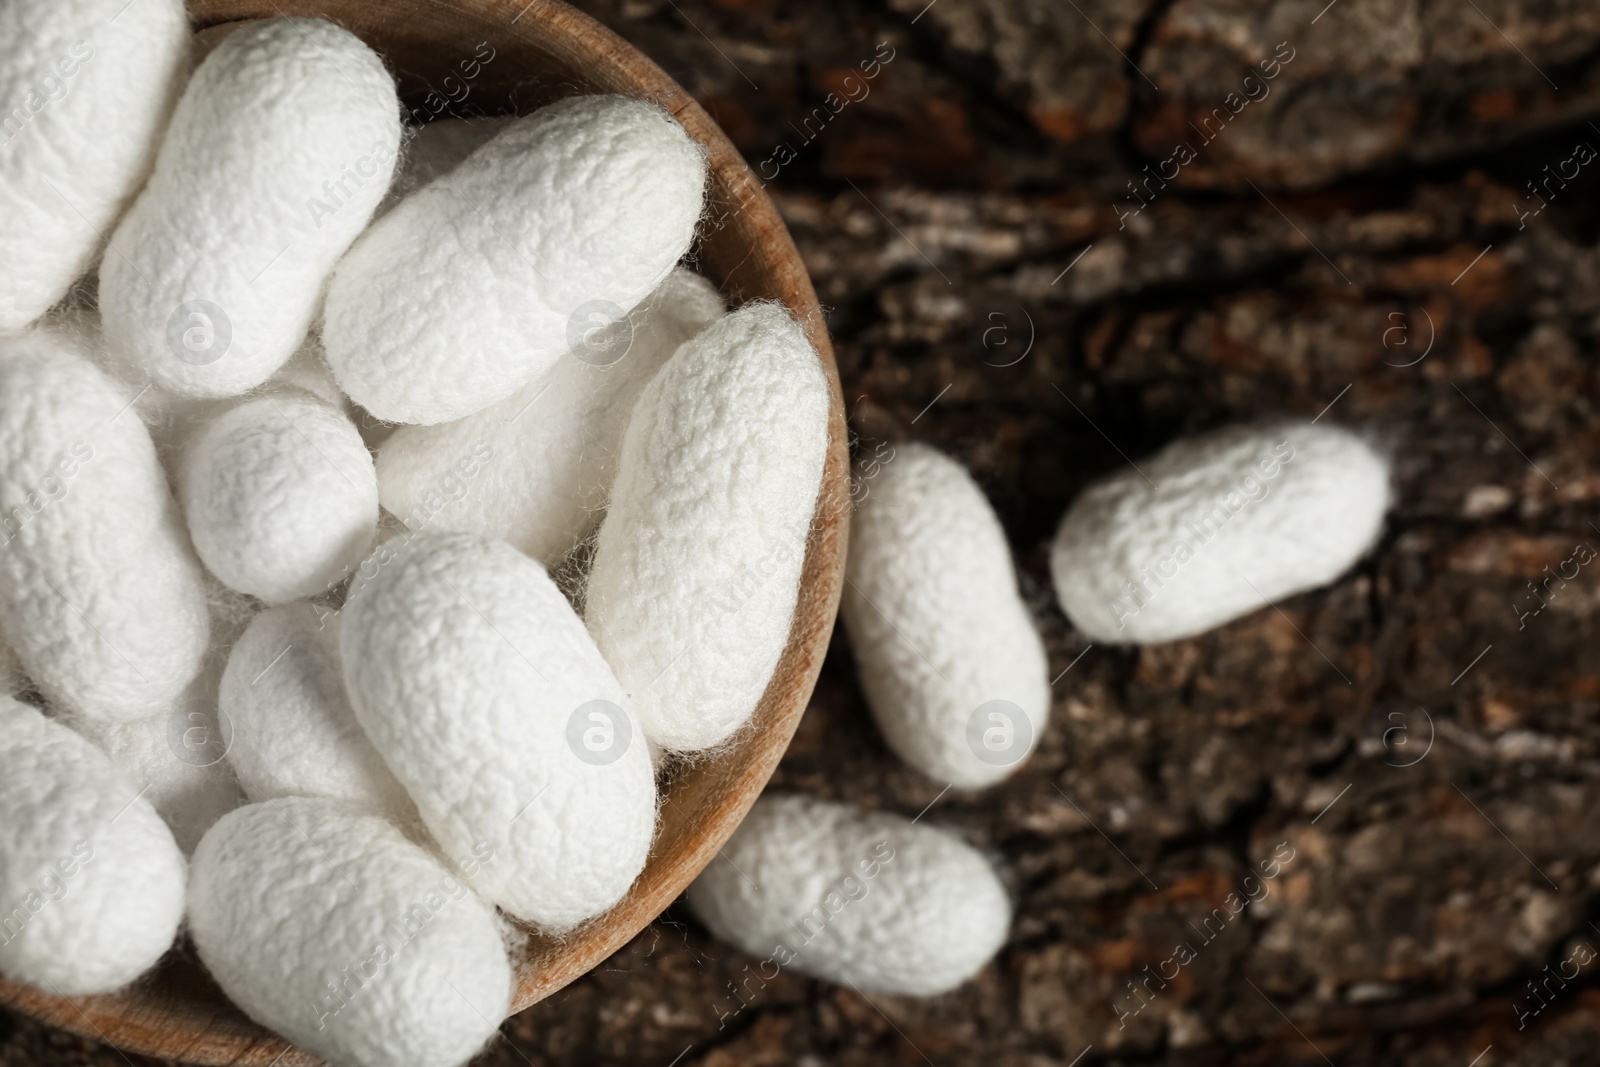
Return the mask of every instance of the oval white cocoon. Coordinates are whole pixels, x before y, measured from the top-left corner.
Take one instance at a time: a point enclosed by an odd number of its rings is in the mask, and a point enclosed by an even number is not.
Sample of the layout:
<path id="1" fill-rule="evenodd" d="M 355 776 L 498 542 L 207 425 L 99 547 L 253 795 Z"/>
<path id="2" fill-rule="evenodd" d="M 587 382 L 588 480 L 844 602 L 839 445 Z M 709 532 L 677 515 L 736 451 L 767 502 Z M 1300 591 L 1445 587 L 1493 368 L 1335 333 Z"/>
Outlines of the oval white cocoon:
<path id="1" fill-rule="evenodd" d="M 937 781 L 967 787 L 987 786 L 1009 775 L 1034 748 L 1046 725 L 1051 704 L 1044 648 L 1020 595 L 1005 534 L 986 497 L 960 464 L 925 445 L 896 444 L 894 454 L 864 483 L 866 495 L 852 521 L 847 577 L 841 607 L 867 700 L 887 744 L 908 763 Z"/>
<path id="2" fill-rule="evenodd" d="M 950 833 L 891 814 L 866 812 L 848 805 L 791 795 L 761 797 L 725 846 L 687 891 L 689 908 L 717 936 L 773 964 L 870 990 L 911 995 L 934 995 L 955 988 L 978 971 L 1004 945 L 1012 912 L 1007 894 L 985 857 Z"/>
<path id="3" fill-rule="evenodd" d="M 1283 422 L 1258 426 L 1236 426 L 1174 442 L 1133 470 L 1120 472 L 1084 490 L 1064 516 L 1051 550 L 1051 572 L 1062 609 L 1085 636 L 1097 641 L 1146 644 L 1198 635 L 1278 600 L 1334 581 L 1370 547 L 1380 531 L 1390 494 L 1387 461 L 1356 435 L 1332 426 Z"/>
<path id="4" fill-rule="evenodd" d="M 788 641 L 812 517 L 828 449 L 829 385 L 818 356 L 788 312 L 776 304 L 752 304 L 726 316 L 682 346 L 644 390 L 625 434 L 609 509 L 599 533 L 585 601 L 586 622 L 635 705 L 650 739 L 670 751 L 703 749 L 726 741 L 750 718 Z"/>
<path id="5" fill-rule="evenodd" d="M 579 619 L 542 567 L 506 544 L 465 535 L 424 535 L 382 546 L 357 578 L 343 613 L 341 640 L 347 689 L 359 720 L 447 856 L 464 861 L 485 841 L 498 857 L 477 885 L 483 895 L 517 917 L 558 932 L 611 907 L 624 894 L 645 863 L 655 825 L 655 790 L 648 752 L 628 700 Z"/>
<path id="6" fill-rule="evenodd" d="M 492 1037 L 508 1010 L 512 976 L 494 914 L 469 888 L 480 869 L 493 867 L 493 856 L 453 871 L 381 817 L 321 798 L 287 798 L 241 808 L 224 817 L 205 837 L 193 856 L 189 926 L 201 959 L 230 999 L 254 1020 L 332 1062 L 360 1067 L 452 1067 L 470 1058 Z"/>
<path id="7" fill-rule="evenodd" d="M 378 518 L 378 487 L 372 459 L 351 418 L 325 402 L 297 389 L 246 399 L 204 424 L 187 442 L 178 475 L 178 489 L 195 549 L 209 570 L 230 587 L 273 604 L 311 596 L 338 582 L 359 562 L 371 546 Z"/>
<path id="8" fill-rule="evenodd" d="M 0 883 L 0 974 L 50 993 L 71 996 L 111 992 L 134 980 L 156 963 L 173 942 L 185 908 L 185 864 L 170 831 L 138 789 L 89 741 L 24 704 L 0 697 Z"/>
<path id="9" fill-rule="evenodd" d="M 54 706 L 82 716 L 139 719 L 168 708 L 199 672 L 210 633 L 204 582 L 149 436 L 125 392 L 64 337 L 41 329 L 0 343 L 0 626 L 31 678 Z"/>
<path id="10" fill-rule="evenodd" d="M 149 182 L 113 235 L 101 267 L 99 297 L 108 344 L 130 371 L 178 394 L 212 397 L 235 395 L 261 384 L 295 352 L 306 336 L 329 272 L 370 219 L 392 176 L 400 135 L 399 104 L 393 80 L 378 57 L 354 35 L 324 20 L 274 17 L 234 29 L 200 64 L 179 103 Z"/>
<path id="11" fill-rule="evenodd" d="M 511 396 L 573 346 L 568 336 L 584 329 L 587 311 L 597 308 L 625 313 L 658 286 L 689 247 L 701 208 L 706 166 L 702 152 L 673 117 L 654 105 L 615 96 L 580 96 L 558 101 L 513 122 L 454 169 L 402 200 L 362 235 L 339 266 L 329 287 L 323 336 L 329 363 L 345 392 L 381 420 L 429 424 L 458 419 Z"/>
<path id="12" fill-rule="evenodd" d="M 9 0 L 0 7 L 0 98 L 7 110 L 0 114 L 0 147 L 5 153 L 4 180 L 0 182 L 0 331 L 17 330 L 41 316 L 91 267 L 105 237 L 147 176 L 172 109 L 189 71 L 190 31 L 182 2 L 170 0 Z"/>

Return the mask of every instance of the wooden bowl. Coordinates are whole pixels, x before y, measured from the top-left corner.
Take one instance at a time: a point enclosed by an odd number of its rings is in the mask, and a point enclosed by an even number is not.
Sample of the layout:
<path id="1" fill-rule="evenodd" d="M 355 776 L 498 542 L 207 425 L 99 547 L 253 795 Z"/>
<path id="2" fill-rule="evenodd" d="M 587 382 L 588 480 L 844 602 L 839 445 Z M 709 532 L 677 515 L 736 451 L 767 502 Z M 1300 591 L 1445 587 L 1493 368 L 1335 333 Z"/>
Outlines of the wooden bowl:
<path id="1" fill-rule="evenodd" d="M 703 109 L 654 63 L 603 26 L 557 0 L 189 0 L 196 26 L 286 15 L 326 17 L 355 33 L 386 58 L 408 105 L 430 110 L 443 100 L 491 115 L 506 110 L 524 113 L 550 100 L 580 93 L 616 93 L 653 101 L 671 111 L 710 155 L 710 186 L 695 263 L 733 303 L 770 298 L 786 304 L 803 323 L 827 371 L 831 386 L 830 447 L 817 509 L 807 546 L 798 604 L 788 643 L 747 733 L 727 751 L 676 773 L 667 788 L 650 860 L 627 896 L 617 906 L 559 945 L 531 933 L 516 965 L 515 1012 L 562 988 L 622 947 L 669 905 L 727 841 L 775 769 L 807 705 L 830 638 L 841 589 L 847 537 L 848 459 L 837 367 L 812 285 L 780 217 L 740 155 Z M 321 1062 L 255 1024 L 230 1004 L 182 946 L 152 975 L 121 994 L 68 999 L 0 980 L 0 1002 L 45 1022 L 137 1053 L 206 1065 L 299 1067 Z"/>

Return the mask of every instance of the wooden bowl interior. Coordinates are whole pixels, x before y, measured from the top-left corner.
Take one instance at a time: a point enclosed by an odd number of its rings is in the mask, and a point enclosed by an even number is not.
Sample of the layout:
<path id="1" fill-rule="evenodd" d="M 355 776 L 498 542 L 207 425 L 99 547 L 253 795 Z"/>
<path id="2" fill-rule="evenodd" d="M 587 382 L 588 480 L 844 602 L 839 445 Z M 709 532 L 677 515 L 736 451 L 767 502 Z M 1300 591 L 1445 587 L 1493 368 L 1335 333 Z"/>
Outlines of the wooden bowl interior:
<path id="1" fill-rule="evenodd" d="M 352 31 L 382 54 L 400 80 L 403 100 L 415 112 L 525 113 L 552 99 L 580 93 L 616 93 L 653 101 L 672 112 L 708 153 L 711 177 L 701 233 L 692 254 L 696 266 L 735 304 L 758 299 L 780 300 L 804 323 L 831 382 L 830 447 L 822 489 L 807 546 L 799 600 L 789 642 L 747 732 L 714 757 L 678 768 L 665 786 L 659 829 L 648 865 L 622 903 L 560 943 L 530 933 L 516 973 L 515 1012 L 567 985 L 619 949 L 658 915 L 717 854 L 772 774 L 805 710 L 828 644 L 840 594 L 847 534 L 848 456 L 836 365 L 814 290 L 781 219 L 735 148 L 687 93 L 647 58 L 594 20 L 555 0 L 412 0 L 390 3 L 361 0 L 190 0 L 190 15 L 198 27 L 288 14 L 327 18 Z M 321 1062 L 254 1024 L 227 1001 L 182 944 L 151 977 L 118 995 L 62 999 L 0 979 L 0 1001 L 41 1020 L 132 1052 L 199 1064 L 294 1067 Z"/>

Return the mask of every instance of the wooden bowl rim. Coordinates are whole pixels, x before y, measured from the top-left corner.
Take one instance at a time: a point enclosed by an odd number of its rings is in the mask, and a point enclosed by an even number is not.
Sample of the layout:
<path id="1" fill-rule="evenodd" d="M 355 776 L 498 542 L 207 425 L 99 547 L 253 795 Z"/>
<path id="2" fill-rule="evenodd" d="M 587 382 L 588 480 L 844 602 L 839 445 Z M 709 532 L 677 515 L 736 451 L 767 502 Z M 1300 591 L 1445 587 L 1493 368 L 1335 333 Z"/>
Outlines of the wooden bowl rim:
<path id="1" fill-rule="evenodd" d="M 605 89 L 653 101 L 671 111 L 708 153 L 713 193 L 721 189 L 733 203 L 734 227 L 758 234 L 750 252 L 724 274 L 741 276 L 766 268 L 768 288 L 800 320 L 823 365 L 830 386 L 829 453 L 806 547 L 799 600 L 786 647 L 749 729 L 726 751 L 692 766 L 669 783 L 672 793 L 698 782 L 711 799 L 694 835 L 671 853 L 655 852 L 625 900 L 557 945 L 533 935 L 517 964 L 512 1015 L 557 991 L 624 946 L 663 911 L 714 857 L 744 817 L 778 764 L 808 704 L 830 639 L 842 588 L 849 519 L 849 462 L 841 391 L 835 357 L 813 286 L 782 219 L 738 150 L 692 97 L 649 58 L 597 21 L 558 0 L 412 0 L 384 12 L 391 19 L 422 10 L 477 17 L 521 43 L 545 52 L 556 41 L 589 64 L 588 72 L 623 79 L 626 87 Z M 21 1013 L 127 1052 L 220 1067 L 311 1067 L 323 1061 L 250 1021 L 234 1005 L 218 1006 L 205 1022 L 183 1028 L 200 1017 L 174 1011 L 186 998 L 176 994 L 157 1002 L 149 976 L 121 993 L 77 998 L 57 997 L 0 977 L 0 1002 Z M 187 0 L 195 29 L 236 21 L 290 15 L 325 17 L 344 26 L 360 0 Z M 714 281 L 735 302 L 742 294 L 728 276 Z M 170 967 L 176 948 L 155 973 Z"/>

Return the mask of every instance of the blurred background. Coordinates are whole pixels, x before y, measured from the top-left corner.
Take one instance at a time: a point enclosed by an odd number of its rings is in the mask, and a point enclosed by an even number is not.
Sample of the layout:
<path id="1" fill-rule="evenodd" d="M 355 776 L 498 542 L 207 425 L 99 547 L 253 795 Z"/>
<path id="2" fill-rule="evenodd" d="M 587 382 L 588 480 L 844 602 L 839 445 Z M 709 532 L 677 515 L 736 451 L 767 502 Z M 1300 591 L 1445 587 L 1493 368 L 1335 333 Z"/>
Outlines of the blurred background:
<path id="1" fill-rule="evenodd" d="M 839 639 L 775 785 L 926 817 L 994 855 L 1019 904 L 1010 944 L 974 982 L 934 1000 L 861 995 L 785 971 L 754 994 L 733 992 L 754 960 L 718 944 L 677 907 L 594 973 L 507 1023 L 481 1062 L 498 1065 L 869 1065 L 1311 1064 L 1475 1067 L 1592 1062 L 1600 1033 L 1600 650 L 1600 572 L 1565 575 L 1577 545 L 1600 546 L 1600 446 L 1595 358 L 1600 322 L 1600 8 L 1583 0 L 1069 0 L 1049 4 L 1004 0 L 606 0 L 577 4 L 646 52 L 697 97 L 741 149 L 786 217 L 830 318 L 858 455 L 871 458 L 910 438 L 931 442 L 966 462 L 1001 514 L 1051 660 L 1056 705 L 1040 751 L 1011 782 L 984 794 L 945 793 L 889 755 L 868 719 L 848 650 Z M 1196 639 L 1141 649 L 1090 646 L 1067 625 L 1050 591 L 1045 550 L 1058 518 L 1082 486 L 1182 434 L 1281 413 L 1320 418 L 1367 433 L 1393 456 L 1397 497 L 1380 545 L 1342 581 Z M 151 1063 L 0 1011 L 0 1065 Z M 1197 927 L 1264 859 L 1289 857 L 1261 900 L 1213 938 Z M 1195 957 L 1153 997 L 1132 991 L 1184 941 Z M 470 87 L 452 111 L 473 114 Z"/>

